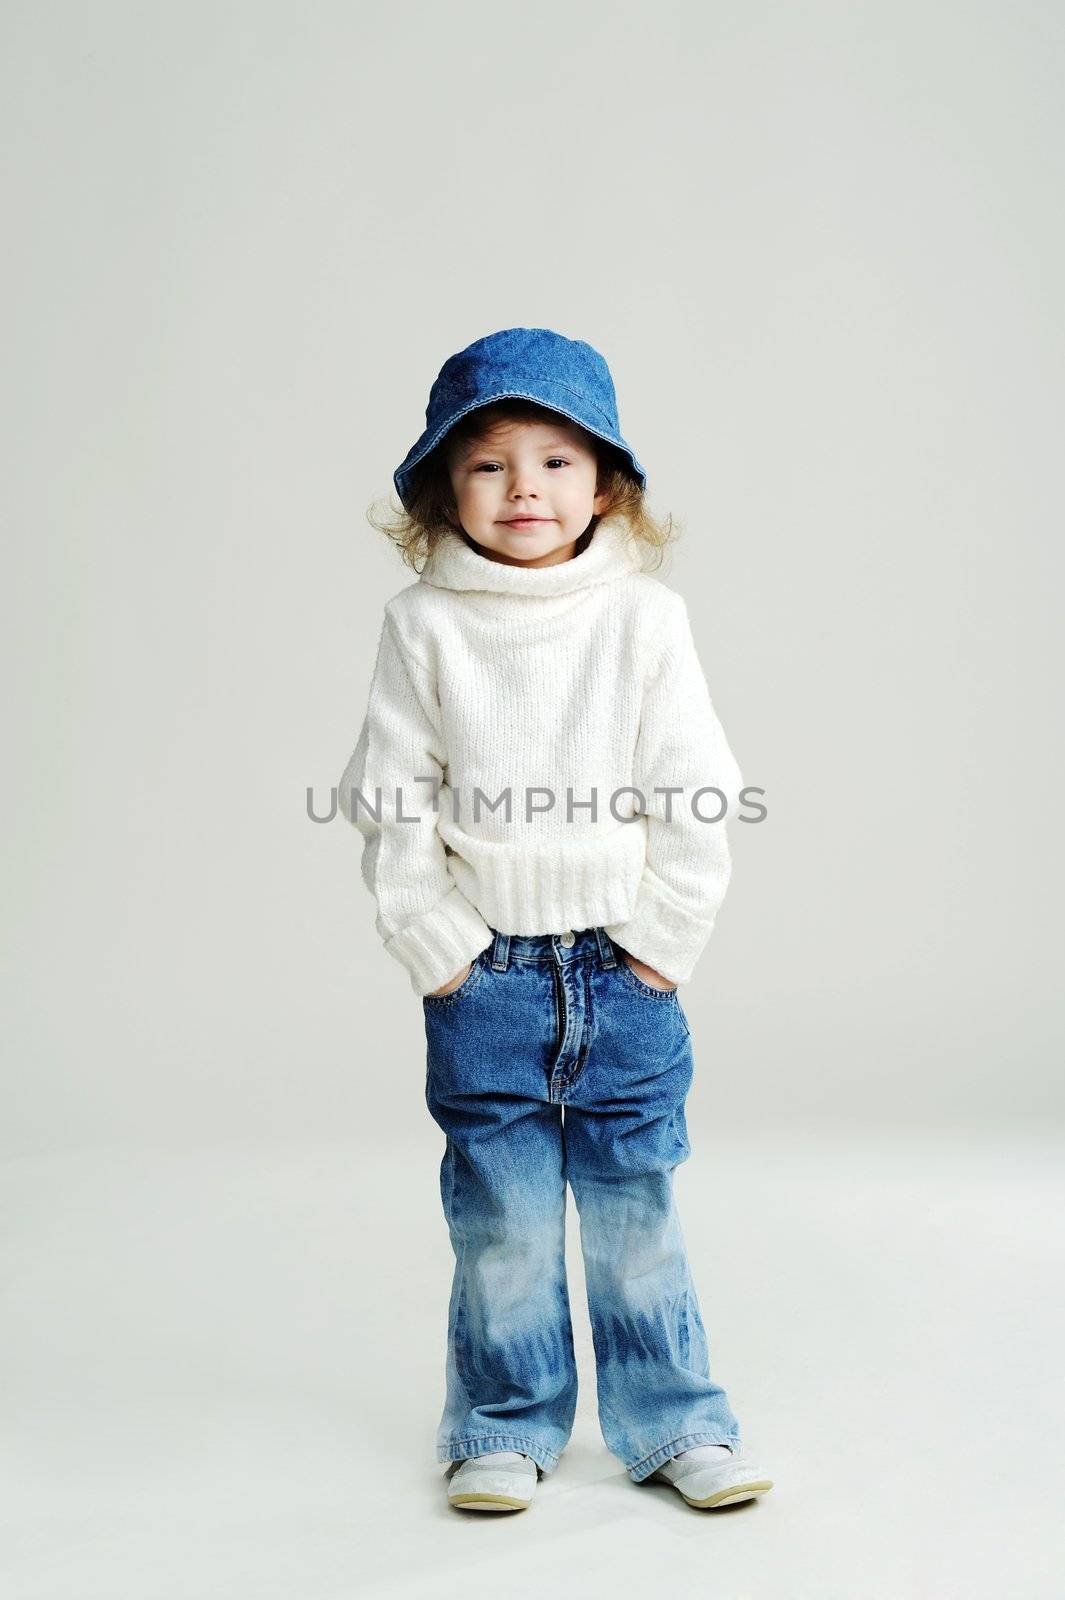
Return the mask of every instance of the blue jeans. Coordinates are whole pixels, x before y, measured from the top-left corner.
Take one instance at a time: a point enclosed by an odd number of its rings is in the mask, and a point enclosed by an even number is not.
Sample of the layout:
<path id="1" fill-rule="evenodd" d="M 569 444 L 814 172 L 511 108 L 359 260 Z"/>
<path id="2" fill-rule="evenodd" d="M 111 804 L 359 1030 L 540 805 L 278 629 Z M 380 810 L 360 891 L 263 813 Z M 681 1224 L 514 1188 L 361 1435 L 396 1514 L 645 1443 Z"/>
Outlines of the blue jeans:
<path id="1" fill-rule="evenodd" d="M 673 1197 L 673 1169 L 690 1154 L 683 1106 L 694 1074 L 690 1035 L 677 992 L 645 985 L 601 926 L 559 935 L 494 937 L 457 990 L 423 1000 L 427 1045 L 426 1103 L 446 1137 L 439 1186 L 456 1262 L 448 1312 L 445 1402 L 435 1442 L 439 1462 L 506 1450 L 521 1451 L 550 1474 L 570 1436 L 576 1408 L 577 1378 L 564 1255 L 567 1179 L 578 1209 L 596 1368 L 598 1412 L 603 1438 L 636 1483 L 681 1450 L 708 1442 L 739 1446 L 739 1428 L 723 1389 L 709 1377 L 708 1345 Z"/>

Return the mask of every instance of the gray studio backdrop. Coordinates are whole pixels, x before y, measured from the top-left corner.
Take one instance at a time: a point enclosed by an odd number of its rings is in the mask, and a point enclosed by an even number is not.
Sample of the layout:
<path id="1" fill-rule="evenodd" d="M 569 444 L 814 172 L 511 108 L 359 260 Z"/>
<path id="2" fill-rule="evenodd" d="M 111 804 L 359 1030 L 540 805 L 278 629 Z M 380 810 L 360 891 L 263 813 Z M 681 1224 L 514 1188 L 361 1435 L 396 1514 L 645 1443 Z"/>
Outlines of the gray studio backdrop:
<path id="1" fill-rule="evenodd" d="M 418 1117 L 424 1045 L 419 1001 L 376 937 L 352 828 L 307 820 L 307 787 L 323 809 L 358 733 L 384 601 L 414 578 L 363 515 L 420 428 L 429 384 L 444 356 L 486 331 L 523 321 L 591 340 L 613 364 L 624 428 L 649 468 L 652 505 L 683 529 L 662 576 L 687 597 L 707 678 L 747 781 L 766 788 L 767 823 L 733 828 L 735 876 L 713 940 L 684 994 L 701 1057 L 694 1109 L 715 1130 L 836 1120 L 930 1125 L 1060 1116 L 1059 739 L 1062 332 L 1060 17 L 1051 6 L 568 7 L 426 6 L 416 16 L 385 6 L 105 6 L 7 7 L 4 58 L 7 504 L 4 1146 L 15 1155 L 95 1145 L 336 1135 Z"/>

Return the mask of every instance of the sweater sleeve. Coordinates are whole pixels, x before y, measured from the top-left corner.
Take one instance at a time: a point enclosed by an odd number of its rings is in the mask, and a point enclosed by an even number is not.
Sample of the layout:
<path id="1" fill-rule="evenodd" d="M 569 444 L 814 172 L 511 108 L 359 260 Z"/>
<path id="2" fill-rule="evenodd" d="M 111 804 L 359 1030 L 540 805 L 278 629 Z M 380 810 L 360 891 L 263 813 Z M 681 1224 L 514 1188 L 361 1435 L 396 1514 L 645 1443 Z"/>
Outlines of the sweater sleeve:
<path id="1" fill-rule="evenodd" d="M 643 796 L 647 831 L 645 864 L 631 917 L 605 928 L 612 940 L 678 985 L 687 980 L 709 939 L 731 875 L 731 858 L 725 824 L 734 817 L 743 780 L 716 714 L 697 652 L 684 599 L 678 592 L 667 590 L 666 612 L 658 626 L 658 647 L 646 681 L 634 762 L 634 783 Z M 717 793 L 696 793 L 707 788 L 721 791 L 729 805 L 720 822 L 707 821 L 720 813 L 723 800 Z M 660 788 L 680 789 L 681 793 L 657 793 Z"/>
<path id="2" fill-rule="evenodd" d="M 447 982 L 492 941 L 492 930 L 452 879 L 433 804 L 434 788 L 440 808 L 448 803 L 442 777 L 446 767 L 439 706 L 430 673 L 402 644 L 394 619 L 386 606 L 364 721 L 339 785 L 339 810 L 362 834 L 362 878 L 377 904 L 376 929 L 387 951 L 407 969 L 415 992 L 424 996 Z"/>

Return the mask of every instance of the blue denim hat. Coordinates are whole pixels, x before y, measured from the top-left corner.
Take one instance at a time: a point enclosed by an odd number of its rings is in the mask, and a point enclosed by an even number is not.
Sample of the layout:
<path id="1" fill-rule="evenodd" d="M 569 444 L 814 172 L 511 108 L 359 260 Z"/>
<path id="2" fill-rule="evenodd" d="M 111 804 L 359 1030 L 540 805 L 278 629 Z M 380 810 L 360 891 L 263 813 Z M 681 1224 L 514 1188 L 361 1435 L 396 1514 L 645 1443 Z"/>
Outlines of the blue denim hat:
<path id="1" fill-rule="evenodd" d="M 428 455 L 462 416 L 501 398 L 525 398 L 562 414 L 625 454 L 642 488 L 646 488 L 646 473 L 620 432 L 614 384 L 606 361 L 591 345 L 544 328 L 517 327 L 501 330 L 481 338 L 446 360 L 431 388 L 424 430 L 392 478 L 401 501 L 406 507 L 413 468 Z"/>

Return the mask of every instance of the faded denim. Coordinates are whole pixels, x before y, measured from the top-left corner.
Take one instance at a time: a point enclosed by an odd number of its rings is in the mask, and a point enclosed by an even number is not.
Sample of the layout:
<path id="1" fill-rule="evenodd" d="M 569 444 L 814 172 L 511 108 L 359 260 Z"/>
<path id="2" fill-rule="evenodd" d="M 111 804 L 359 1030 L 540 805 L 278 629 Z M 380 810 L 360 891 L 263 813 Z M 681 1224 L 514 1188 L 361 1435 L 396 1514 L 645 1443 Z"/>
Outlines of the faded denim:
<path id="1" fill-rule="evenodd" d="M 673 1197 L 673 1171 L 690 1153 L 683 1105 L 693 1077 L 692 1040 L 677 992 L 644 984 L 602 927 L 556 935 L 510 937 L 498 931 L 457 990 L 422 997 L 427 1043 L 426 1104 L 445 1136 L 439 1186 L 456 1262 L 448 1311 L 445 1402 L 435 1442 L 439 1462 L 506 1450 L 525 1452 L 550 1474 L 571 1434 L 578 1388 L 564 1255 L 567 1180 L 578 1208 L 597 1376 L 598 1415 L 604 1440 L 637 1483 L 679 1451 L 707 1442 L 739 1446 L 739 1427 L 723 1389 L 710 1378 L 708 1345 Z"/>

